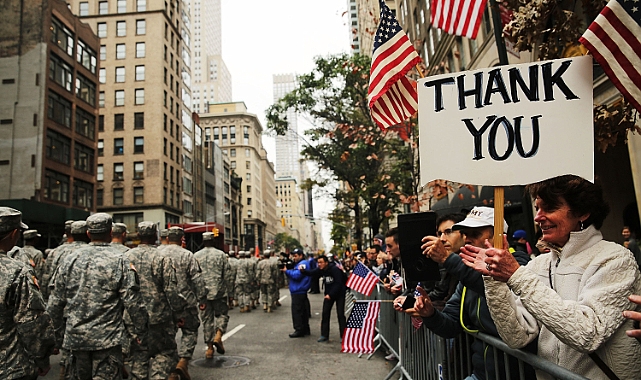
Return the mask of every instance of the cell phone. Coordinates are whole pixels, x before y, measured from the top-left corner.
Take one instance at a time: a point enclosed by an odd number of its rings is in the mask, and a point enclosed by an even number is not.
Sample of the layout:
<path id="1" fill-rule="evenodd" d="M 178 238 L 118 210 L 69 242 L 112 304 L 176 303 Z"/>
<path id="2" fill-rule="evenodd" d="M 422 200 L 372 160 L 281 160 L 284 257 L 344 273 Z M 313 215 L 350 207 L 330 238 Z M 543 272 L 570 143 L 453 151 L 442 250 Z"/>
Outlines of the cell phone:
<path id="1" fill-rule="evenodd" d="M 402 309 L 405 310 L 409 309 L 414 307 L 415 302 L 415 298 L 411 295 L 408 295 L 402 305 Z"/>

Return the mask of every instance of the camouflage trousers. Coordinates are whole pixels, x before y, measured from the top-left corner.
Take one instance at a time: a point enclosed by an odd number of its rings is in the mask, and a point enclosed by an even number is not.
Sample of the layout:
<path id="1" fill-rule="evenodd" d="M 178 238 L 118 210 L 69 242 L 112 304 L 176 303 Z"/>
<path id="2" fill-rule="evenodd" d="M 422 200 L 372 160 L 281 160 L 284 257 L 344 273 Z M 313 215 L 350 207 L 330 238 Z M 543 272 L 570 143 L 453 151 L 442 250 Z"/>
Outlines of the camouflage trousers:
<path id="1" fill-rule="evenodd" d="M 260 284 L 256 284 L 252 286 L 251 300 L 253 301 L 257 301 L 255 302 L 258 303 L 260 296 L 261 287 Z"/>
<path id="2" fill-rule="evenodd" d="M 261 284 L 260 287 L 260 301 L 262 304 L 266 304 L 268 306 L 272 307 L 277 299 L 274 299 L 274 288 L 278 289 L 277 288 L 275 284 Z"/>
<path id="3" fill-rule="evenodd" d="M 60 351 L 60 359 L 59 364 L 61 367 L 65 367 L 64 379 L 66 380 L 70 379 L 70 368 L 69 355 L 69 351 L 61 348 Z"/>
<path id="4" fill-rule="evenodd" d="M 250 306 L 251 302 L 251 294 L 253 290 L 251 285 L 249 284 L 237 284 L 238 292 L 239 290 L 238 298 L 238 302 L 240 307 Z"/>
<path id="5" fill-rule="evenodd" d="M 69 356 L 70 376 L 71 380 L 83 380 L 88 379 L 103 380 L 122 379 L 122 368 L 123 364 L 122 357 L 122 347 L 118 345 L 107 349 L 95 351 L 71 351 Z"/>
<path id="6" fill-rule="evenodd" d="M 170 373 L 175 367 L 178 361 L 177 346 L 175 338 L 177 330 L 173 322 L 170 321 L 162 324 L 153 324 L 149 326 L 147 349 L 142 349 L 134 343 L 131 349 L 131 374 L 133 379 L 142 379 L 146 380 L 167 379 Z"/>
<path id="7" fill-rule="evenodd" d="M 203 326 L 204 343 L 213 342 L 217 329 L 220 329 L 223 334 L 226 333 L 229 319 L 229 315 L 228 314 L 229 308 L 225 298 L 222 298 L 214 300 L 207 300 L 205 310 L 200 310 L 200 316 Z"/>
<path id="8" fill-rule="evenodd" d="M 276 304 L 280 298 L 280 289 L 278 285 L 276 284 L 275 284 L 272 289 L 273 290 L 273 294 L 272 296 L 274 304 Z"/>
<path id="9" fill-rule="evenodd" d="M 191 358 L 195 349 L 197 343 L 198 331 L 200 324 L 198 316 L 198 307 L 194 306 L 185 310 L 185 318 L 184 324 L 181 328 L 182 335 L 178 352 L 179 358 Z"/>

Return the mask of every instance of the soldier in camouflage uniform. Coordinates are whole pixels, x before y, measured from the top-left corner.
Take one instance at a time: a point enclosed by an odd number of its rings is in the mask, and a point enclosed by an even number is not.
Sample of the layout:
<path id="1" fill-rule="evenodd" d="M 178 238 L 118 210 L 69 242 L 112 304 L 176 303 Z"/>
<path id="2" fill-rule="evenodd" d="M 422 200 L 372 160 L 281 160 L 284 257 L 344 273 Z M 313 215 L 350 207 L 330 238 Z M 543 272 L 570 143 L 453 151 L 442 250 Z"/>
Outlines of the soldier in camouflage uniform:
<path id="1" fill-rule="evenodd" d="M 249 252 L 245 251 L 241 251 L 241 255 L 237 269 L 236 280 L 236 284 L 238 293 L 240 309 L 241 313 L 249 312 L 252 310 L 251 305 L 251 295 L 255 281 L 255 271 L 253 263 L 249 256 Z"/>
<path id="2" fill-rule="evenodd" d="M 228 261 L 230 265 L 231 271 L 230 282 L 228 285 L 228 304 L 230 311 L 233 307 L 238 305 L 236 297 L 236 276 L 238 263 L 238 259 L 236 258 L 235 251 L 229 249 L 228 257 Z"/>
<path id="3" fill-rule="evenodd" d="M 183 229 L 179 227 L 170 227 L 168 235 L 169 245 L 165 248 L 159 251 L 161 256 L 170 258 L 176 269 L 176 273 L 181 296 L 186 300 L 187 306 L 183 315 L 184 323 L 181 328 L 182 334 L 180 347 L 178 352 L 180 359 L 173 374 L 169 379 L 176 379 L 178 374 L 181 380 L 190 379 L 188 371 L 188 364 L 193 354 L 197 342 L 198 330 L 200 323 L 198 316 L 198 307 L 200 303 L 204 305 L 207 293 L 203 280 L 200 266 L 191 252 L 181 247 L 182 239 L 184 235 Z"/>
<path id="4" fill-rule="evenodd" d="M 53 286 L 47 309 L 52 318 L 56 333 L 56 342 L 58 347 L 62 347 L 70 352 L 71 379 L 122 379 L 122 344 L 126 335 L 123 315 L 125 308 L 131 318 L 132 324 L 126 327 L 132 333 L 138 344 L 144 346 L 147 340 L 148 316 L 142 302 L 137 274 L 127 257 L 110 246 L 112 222 L 111 216 L 104 213 L 98 213 L 87 217 L 87 227 L 91 242 L 86 246 L 76 249 L 65 258 L 52 279 Z"/>
<path id="5" fill-rule="evenodd" d="M 38 283 L 31 266 L 25 266 L 22 262 L 7 257 L 7 251 L 14 247 L 20 236 L 20 230 L 28 228 L 21 220 L 21 213 L 17 210 L 6 207 L 0 207 L 0 379 L 24 379 L 35 380 L 39 374 L 44 376 L 49 369 L 49 356 L 52 352 L 54 347 L 53 328 L 50 317 L 45 311 L 45 306 L 41 295 L 38 289 Z"/>
<path id="6" fill-rule="evenodd" d="M 131 352 L 131 373 L 134 379 L 167 379 L 171 371 L 176 365 L 178 361 L 177 347 L 175 337 L 177 331 L 176 324 L 187 306 L 186 301 L 180 297 L 175 267 L 169 258 L 161 256 L 155 245 L 157 236 L 157 228 L 154 222 L 144 221 L 138 224 L 138 232 L 141 243 L 126 253 L 132 265 L 137 269 L 140 280 L 142 300 L 149 315 L 149 335 L 147 349 L 133 344 Z"/>
<path id="7" fill-rule="evenodd" d="M 115 248 L 122 253 L 128 252 L 129 248 L 124 245 L 128 231 L 126 225 L 122 223 L 115 223 L 112 228 L 112 235 L 111 246 Z"/>
<path id="8" fill-rule="evenodd" d="M 23 231 L 24 245 L 16 254 L 13 258 L 23 262 L 31 267 L 35 273 L 38 280 L 42 282 L 46 268 L 46 264 L 43 253 L 35 247 L 39 237 L 41 237 L 37 230 L 31 230 Z"/>
<path id="9" fill-rule="evenodd" d="M 272 263 L 270 259 L 270 251 L 266 249 L 263 253 L 263 258 L 258 262 L 256 272 L 256 279 L 260 286 L 260 299 L 263 305 L 263 310 L 268 313 L 271 313 L 274 305 L 273 296 L 274 295 L 273 288 L 275 285 L 275 276 L 276 274 L 273 270 Z"/>
<path id="10" fill-rule="evenodd" d="M 214 248 L 214 234 L 206 231 L 203 235 L 203 242 L 204 248 L 195 253 L 194 256 L 202 268 L 204 282 L 207 289 L 207 294 L 206 307 L 200 312 L 200 316 L 203 326 L 204 340 L 208 347 L 206 354 L 206 359 L 212 359 L 214 354 L 213 345 L 219 354 L 224 354 L 225 351 L 222 340 L 222 336 L 226 332 L 229 319 L 228 312 L 228 287 L 231 281 L 232 274 L 230 265 L 226 254 L 221 250 Z"/>
<path id="11" fill-rule="evenodd" d="M 63 242 L 56 248 L 52 250 L 47 256 L 45 262 L 45 269 L 41 283 L 43 284 L 41 291 L 46 305 L 48 298 L 48 286 L 49 280 L 53 273 L 52 269 L 54 260 L 56 255 L 56 250 L 60 249 L 65 246 L 73 242 L 74 240 L 71 234 L 71 224 L 75 221 L 71 220 L 67 220 L 64 227 L 65 231 L 63 238 Z"/>
<path id="12" fill-rule="evenodd" d="M 259 300 L 260 296 L 260 284 L 255 276 L 255 280 L 252 284 L 252 291 L 250 296 L 251 300 L 251 308 L 256 309 L 260 302 Z M 249 256 L 253 266 L 254 273 L 256 273 L 257 265 L 260 259 L 256 255 L 255 249 L 253 247 L 249 252 Z"/>
<path id="13" fill-rule="evenodd" d="M 161 229 L 159 232 L 159 238 L 160 244 L 157 248 L 160 250 L 161 250 L 167 247 L 169 243 L 168 240 L 168 236 L 169 230 L 167 229 Z"/>
<path id="14" fill-rule="evenodd" d="M 283 273 L 280 270 L 278 266 L 278 257 L 275 251 L 271 250 L 269 259 L 271 264 L 274 275 L 274 284 L 272 288 L 272 301 L 273 299 L 272 309 L 274 309 L 278 306 L 280 306 L 280 302 L 278 301 L 280 298 L 279 283 L 280 277 Z"/>

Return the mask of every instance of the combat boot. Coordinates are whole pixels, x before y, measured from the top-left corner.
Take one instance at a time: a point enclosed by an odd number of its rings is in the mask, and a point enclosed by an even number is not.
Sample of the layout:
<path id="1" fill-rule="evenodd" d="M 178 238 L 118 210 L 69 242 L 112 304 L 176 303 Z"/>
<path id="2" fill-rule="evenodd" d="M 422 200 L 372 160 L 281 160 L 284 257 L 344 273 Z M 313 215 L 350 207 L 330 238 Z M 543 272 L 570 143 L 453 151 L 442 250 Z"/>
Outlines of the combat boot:
<path id="1" fill-rule="evenodd" d="M 225 351 L 223 344 L 222 338 L 223 334 L 221 330 L 217 329 L 213 344 L 216 348 L 217 352 L 222 355 L 226 352 Z"/>
<path id="2" fill-rule="evenodd" d="M 176 367 L 175 372 L 179 375 L 181 380 L 191 380 L 190 376 L 188 372 L 188 367 L 189 359 L 187 358 L 180 358 L 180 359 Z"/>
<path id="3" fill-rule="evenodd" d="M 205 356 L 206 359 L 213 359 L 214 355 L 213 343 L 209 342 L 207 344 L 208 347 Z"/>
<path id="4" fill-rule="evenodd" d="M 264 304 L 263 305 L 263 309 L 266 313 L 268 308 L 268 307 L 266 303 Z"/>
<path id="5" fill-rule="evenodd" d="M 66 378 L 65 365 L 60 365 L 59 380 L 65 380 Z"/>
<path id="6" fill-rule="evenodd" d="M 268 306 L 266 311 L 267 313 L 271 313 L 272 311 L 272 310 L 271 306 Z"/>
<path id="7" fill-rule="evenodd" d="M 241 306 L 240 311 L 240 313 L 244 313 L 246 312 L 246 308 L 245 306 Z"/>
<path id="8" fill-rule="evenodd" d="M 251 305 L 251 309 L 256 309 L 256 302 L 254 301 L 252 301 Z"/>

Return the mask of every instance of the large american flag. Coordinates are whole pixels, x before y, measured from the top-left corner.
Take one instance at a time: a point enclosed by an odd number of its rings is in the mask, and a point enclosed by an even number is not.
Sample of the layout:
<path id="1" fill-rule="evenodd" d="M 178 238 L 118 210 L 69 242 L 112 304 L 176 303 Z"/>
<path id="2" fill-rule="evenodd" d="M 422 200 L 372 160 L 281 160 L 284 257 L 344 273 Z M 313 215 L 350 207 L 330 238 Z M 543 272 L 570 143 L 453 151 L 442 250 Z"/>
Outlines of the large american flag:
<path id="1" fill-rule="evenodd" d="M 432 0 L 431 11 L 431 21 L 432 25 L 450 34 L 476 39 L 479 27 L 481 23 L 487 0 Z"/>
<path id="2" fill-rule="evenodd" d="M 368 99 L 373 120 L 383 129 L 398 124 L 412 116 L 418 108 L 418 96 L 414 83 L 404 75 L 421 61 L 412 44 L 394 16 L 383 0 L 379 0 L 381 10 L 380 15 L 380 21 L 375 37 L 369 86 Z"/>
<path id="3" fill-rule="evenodd" d="M 372 292 L 379 279 L 371 270 L 360 262 L 357 262 L 357 264 L 352 272 L 349 277 L 346 284 L 347 287 L 354 290 L 367 296 L 371 295 Z"/>
<path id="4" fill-rule="evenodd" d="M 380 301 L 367 301 L 365 302 L 356 302 L 348 319 L 346 324 L 346 328 L 343 335 L 341 352 L 350 353 L 370 353 L 374 351 L 373 337 L 374 337 L 376 323 L 380 310 Z"/>
<path id="5" fill-rule="evenodd" d="M 641 110 L 641 3 L 634 0 L 611 0 L 579 40 L 591 53 L 604 70 L 613 83 L 630 103 L 639 111 Z"/>

